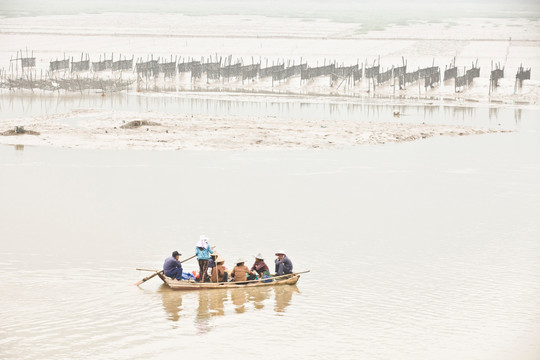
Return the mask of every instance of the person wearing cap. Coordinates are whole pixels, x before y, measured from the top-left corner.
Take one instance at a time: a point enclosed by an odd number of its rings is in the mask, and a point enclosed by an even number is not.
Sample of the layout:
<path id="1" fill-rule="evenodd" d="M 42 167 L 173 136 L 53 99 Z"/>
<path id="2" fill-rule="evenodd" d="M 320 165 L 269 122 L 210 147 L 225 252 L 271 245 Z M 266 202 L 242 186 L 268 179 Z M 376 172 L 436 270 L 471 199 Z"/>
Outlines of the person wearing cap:
<path id="1" fill-rule="evenodd" d="M 269 269 L 267 265 L 264 261 L 264 259 L 261 253 L 260 253 L 255 256 L 255 262 L 250 270 L 251 270 L 251 272 L 255 271 L 261 278 L 265 275 L 270 275 L 270 273 Z"/>
<path id="2" fill-rule="evenodd" d="M 182 276 L 182 266 L 180 260 L 179 262 L 179 257 L 181 254 L 177 251 L 172 252 L 172 256 L 166 259 L 163 266 L 164 275 L 174 279 L 181 280 Z"/>
<path id="3" fill-rule="evenodd" d="M 291 274 L 293 270 L 293 265 L 290 259 L 285 255 L 284 251 L 280 250 L 274 254 L 278 257 L 275 261 L 275 271 L 278 276 L 286 274 Z"/>
<path id="4" fill-rule="evenodd" d="M 247 280 L 247 276 L 251 273 L 248 267 L 244 265 L 244 260 L 240 258 L 236 261 L 236 265 L 233 269 L 231 273 L 231 275 L 232 281 L 237 282 L 243 282 Z"/>
<path id="5" fill-rule="evenodd" d="M 211 248 L 205 235 L 201 235 L 199 240 L 196 245 L 196 254 L 199 264 L 200 269 L 199 274 L 199 282 L 204 282 L 207 277 L 208 266 L 210 258 L 210 256 L 213 252 L 213 247 Z"/>
<path id="6" fill-rule="evenodd" d="M 211 282 L 227 282 L 227 274 L 226 269 L 224 265 L 224 259 L 218 256 L 215 260 L 216 265 L 213 268 L 211 274 Z"/>

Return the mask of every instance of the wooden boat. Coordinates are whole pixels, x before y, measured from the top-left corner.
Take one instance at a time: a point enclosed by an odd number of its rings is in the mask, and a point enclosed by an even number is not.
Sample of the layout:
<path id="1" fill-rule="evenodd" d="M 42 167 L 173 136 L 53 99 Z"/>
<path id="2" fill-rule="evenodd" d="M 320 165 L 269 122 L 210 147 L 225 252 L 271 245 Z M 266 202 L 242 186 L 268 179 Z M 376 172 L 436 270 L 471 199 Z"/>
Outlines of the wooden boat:
<path id="1" fill-rule="evenodd" d="M 225 282 L 213 283 L 209 282 L 201 283 L 190 280 L 178 280 L 167 277 L 162 273 L 156 274 L 161 278 L 164 283 L 174 290 L 193 290 L 214 289 L 237 288 L 247 288 L 268 286 L 287 285 L 295 285 L 298 281 L 300 277 L 299 273 L 296 273 L 279 276 L 275 276 L 267 279 L 252 280 L 239 283 L 231 282 Z M 305 271 L 305 273 L 310 271 Z"/>

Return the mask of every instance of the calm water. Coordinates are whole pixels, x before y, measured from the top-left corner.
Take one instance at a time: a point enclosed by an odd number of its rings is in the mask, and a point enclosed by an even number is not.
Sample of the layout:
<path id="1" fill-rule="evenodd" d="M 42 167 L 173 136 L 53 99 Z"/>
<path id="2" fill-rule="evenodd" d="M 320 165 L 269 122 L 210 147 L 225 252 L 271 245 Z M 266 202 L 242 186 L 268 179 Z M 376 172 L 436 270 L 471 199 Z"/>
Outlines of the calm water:
<path id="1" fill-rule="evenodd" d="M 515 106 L 504 107 L 500 104 L 474 106 L 476 104 L 464 101 L 464 106 L 455 106 L 435 104 L 425 105 L 406 104 L 415 100 L 403 100 L 399 103 L 391 99 L 365 98 L 346 98 L 307 96 L 283 96 L 278 94 L 190 92 L 170 93 L 122 94 L 102 96 L 98 95 L 58 95 L 48 92 L 39 93 L 35 96 L 24 96 L 19 93 L 0 93 L 0 119 L 65 115 L 70 122 L 77 122 L 76 114 L 71 111 L 84 110 L 148 112 L 189 115 L 195 114 L 215 116 L 239 116 L 276 117 L 290 119 L 323 120 L 345 120 L 371 122 L 394 122 L 398 121 L 393 115 L 395 109 L 401 113 L 399 121 L 436 124 L 460 124 L 472 126 L 504 126 L 513 130 L 520 124 L 522 117 L 534 118 L 530 110 Z"/>
<path id="2" fill-rule="evenodd" d="M 520 110 L 460 109 L 407 107 L 411 120 L 439 123 L 500 124 L 518 130 L 512 133 L 477 136 L 434 138 L 415 142 L 326 151 L 207 152 L 102 151 L 0 146 L 0 359 L 161 359 L 217 356 L 222 359 L 273 358 L 280 355 L 295 359 L 540 359 L 540 127 L 538 110 Z M 132 284 L 147 275 L 135 268 L 159 268 L 172 250 L 180 250 L 183 259 L 192 255 L 197 238 L 204 232 L 230 265 L 238 256 L 253 260 L 252 255 L 262 251 L 270 264 L 275 250 L 285 248 L 298 271 L 311 269 L 294 287 L 208 291 L 186 293 L 169 291 L 156 277 L 138 288 Z M 389 105 L 377 114 L 376 107 L 309 105 L 288 112 L 269 104 L 268 113 L 283 111 L 283 116 L 359 118 L 363 121 L 384 121 Z M 228 105 L 232 112 L 263 111 L 263 104 Z M 195 101 L 191 108 L 182 101 L 170 107 L 201 114 L 205 104 Z M 207 102 L 209 111 L 225 111 L 219 103 Z M 197 267 L 192 259 L 184 264 L 189 271 Z M 34 101 L 29 112 L 46 105 Z"/>

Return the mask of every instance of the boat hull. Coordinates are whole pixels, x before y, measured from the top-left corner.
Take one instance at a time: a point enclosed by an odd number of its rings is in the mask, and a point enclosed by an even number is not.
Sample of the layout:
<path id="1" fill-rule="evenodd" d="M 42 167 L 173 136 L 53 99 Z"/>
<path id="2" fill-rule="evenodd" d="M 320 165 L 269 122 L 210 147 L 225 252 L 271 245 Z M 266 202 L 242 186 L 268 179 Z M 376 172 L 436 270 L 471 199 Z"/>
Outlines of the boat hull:
<path id="1" fill-rule="evenodd" d="M 162 274 L 158 274 L 164 283 L 174 290 L 181 290 L 190 291 L 195 290 L 218 289 L 241 288 L 266 287 L 268 286 L 291 285 L 295 285 L 298 281 L 301 275 L 294 275 L 283 279 L 279 279 L 269 282 L 265 282 L 259 281 L 242 284 L 232 282 L 220 283 L 200 283 L 192 281 L 183 280 L 179 281 L 175 279 L 168 278 Z"/>

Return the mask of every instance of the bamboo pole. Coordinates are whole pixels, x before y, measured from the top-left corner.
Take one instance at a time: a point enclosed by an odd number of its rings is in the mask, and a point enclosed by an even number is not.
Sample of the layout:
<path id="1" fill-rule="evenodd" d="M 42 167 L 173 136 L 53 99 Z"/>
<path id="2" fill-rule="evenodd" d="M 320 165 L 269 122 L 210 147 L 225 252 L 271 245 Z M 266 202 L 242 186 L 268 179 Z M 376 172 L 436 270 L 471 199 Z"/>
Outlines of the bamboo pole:
<path id="1" fill-rule="evenodd" d="M 161 270 L 152 269 L 148 269 L 138 268 L 135 270 L 140 271 L 145 271 L 154 272 L 158 272 Z"/>

